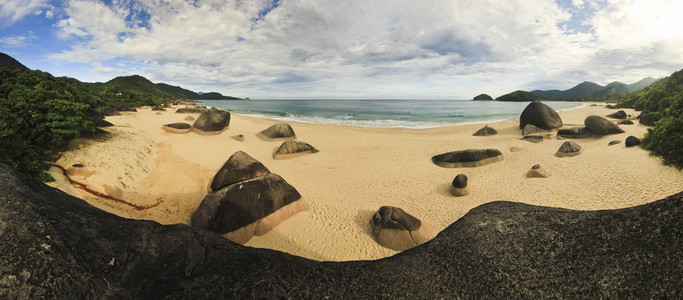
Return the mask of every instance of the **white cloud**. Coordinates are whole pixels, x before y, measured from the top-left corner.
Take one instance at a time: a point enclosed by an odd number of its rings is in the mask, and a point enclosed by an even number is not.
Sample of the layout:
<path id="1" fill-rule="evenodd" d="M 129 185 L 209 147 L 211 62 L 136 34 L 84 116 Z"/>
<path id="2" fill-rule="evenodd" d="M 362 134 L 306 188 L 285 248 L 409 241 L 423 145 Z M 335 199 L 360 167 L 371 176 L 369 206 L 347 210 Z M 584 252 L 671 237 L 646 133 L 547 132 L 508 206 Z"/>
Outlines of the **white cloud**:
<path id="1" fill-rule="evenodd" d="M 103 61 L 124 58 L 139 63 L 137 71 L 153 80 L 252 97 L 343 95 L 349 97 L 442 95 L 446 97 L 463 97 L 479 91 L 502 94 L 544 77 L 549 81 L 574 83 L 586 80 L 601 80 L 630 70 L 626 63 L 634 64 L 644 59 L 654 62 L 638 71 L 661 71 L 683 61 L 675 50 L 651 50 L 653 43 L 663 46 L 679 45 L 683 39 L 675 12 L 683 11 L 678 1 L 611 1 L 606 5 L 593 1 L 572 1 L 573 5 L 597 10 L 588 23 L 595 29 L 586 33 L 566 32 L 560 25 L 573 17 L 553 1 L 520 0 L 509 3 L 491 0 L 467 1 L 339 1 L 283 0 L 276 9 L 272 0 L 248 1 L 196 1 L 168 0 L 115 1 L 110 5 L 88 0 L 66 0 L 65 17 L 56 24 L 62 35 L 76 42 L 71 49 L 51 56 L 61 60 L 93 63 L 93 72 L 120 72 L 119 68 L 101 68 Z M 633 59 L 618 62 L 617 55 L 632 55 Z"/>
<path id="2" fill-rule="evenodd" d="M 49 6 L 48 4 L 49 0 L 4 0 L 0 2 L 0 25 L 4 26 L 8 26 L 20 20 L 27 15 L 34 13 L 41 9 Z"/>
<path id="3" fill-rule="evenodd" d="M 13 48 L 23 48 L 27 47 L 28 38 L 25 36 L 10 36 L 6 37 L 0 38 L 0 45 L 1 43 L 4 47 Z"/>

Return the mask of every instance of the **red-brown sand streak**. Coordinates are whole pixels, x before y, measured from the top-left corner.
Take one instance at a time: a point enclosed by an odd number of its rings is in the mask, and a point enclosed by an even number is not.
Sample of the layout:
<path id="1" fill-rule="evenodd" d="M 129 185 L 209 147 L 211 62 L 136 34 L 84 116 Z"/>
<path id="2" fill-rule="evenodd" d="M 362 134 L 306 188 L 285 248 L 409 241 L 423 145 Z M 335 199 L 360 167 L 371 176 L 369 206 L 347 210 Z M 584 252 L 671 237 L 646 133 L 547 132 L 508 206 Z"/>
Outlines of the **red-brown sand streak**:
<path id="1" fill-rule="evenodd" d="M 71 179 L 67 173 L 67 170 L 61 166 L 56 164 L 50 164 L 53 166 L 61 170 L 63 174 L 70 184 L 87 192 L 95 196 L 113 201 L 130 206 L 137 210 L 143 210 L 155 207 L 163 202 L 163 197 L 159 197 L 156 199 L 156 203 L 147 205 L 140 205 L 128 202 L 124 200 L 115 198 L 100 192 L 91 189 L 85 184 Z"/>

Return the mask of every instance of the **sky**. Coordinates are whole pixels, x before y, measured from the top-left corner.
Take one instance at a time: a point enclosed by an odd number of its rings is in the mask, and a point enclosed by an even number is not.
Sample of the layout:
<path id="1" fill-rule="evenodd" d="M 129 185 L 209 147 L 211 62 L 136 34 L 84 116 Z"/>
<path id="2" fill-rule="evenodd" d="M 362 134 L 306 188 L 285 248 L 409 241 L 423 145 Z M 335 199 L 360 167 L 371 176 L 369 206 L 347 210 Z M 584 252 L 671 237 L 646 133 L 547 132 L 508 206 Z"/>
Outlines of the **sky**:
<path id="1" fill-rule="evenodd" d="M 470 99 L 482 92 L 495 97 L 515 90 L 567 89 L 583 81 L 590 81 L 605 85 L 613 81 L 632 83 L 646 77 L 661 78 L 683 68 L 683 0 L 510 0 L 426 0 L 416 1 L 394 0 L 109 0 L 0 0 L 0 51 L 10 55 L 28 67 L 89 82 L 104 82 L 118 76 L 139 74 L 155 82 L 163 82 L 201 92 L 217 91 L 227 95 L 257 99 L 298 99 L 321 98 L 358 99 Z"/>

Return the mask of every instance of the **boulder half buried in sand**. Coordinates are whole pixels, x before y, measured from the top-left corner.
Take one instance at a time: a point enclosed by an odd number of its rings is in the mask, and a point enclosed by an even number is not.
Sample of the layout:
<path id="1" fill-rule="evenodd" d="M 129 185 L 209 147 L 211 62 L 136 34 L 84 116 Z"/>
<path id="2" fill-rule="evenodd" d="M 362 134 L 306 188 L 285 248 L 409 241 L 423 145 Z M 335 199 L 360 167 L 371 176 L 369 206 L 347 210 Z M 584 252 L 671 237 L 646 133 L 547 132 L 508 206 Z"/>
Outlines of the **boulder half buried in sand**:
<path id="1" fill-rule="evenodd" d="M 450 190 L 451 194 L 455 196 L 464 196 L 470 194 L 470 188 L 467 175 L 462 174 L 460 174 L 456 176 L 452 182 Z"/>
<path id="2" fill-rule="evenodd" d="M 498 133 L 494 128 L 490 127 L 489 128 L 487 124 L 486 126 L 480 129 L 473 134 L 473 136 L 487 136 L 494 135 Z"/>
<path id="3" fill-rule="evenodd" d="M 540 132 L 545 132 L 549 130 L 547 130 L 541 129 L 532 124 L 525 124 L 522 130 L 522 135 L 528 135 Z"/>
<path id="4" fill-rule="evenodd" d="M 624 133 L 624 131 L 612 122 L 604 118 L 599 116 L 592 115 L 587 117 L 584 121 L 585 127 L 591 132 L 598 135 L 604 135 Z"/>
<path id="5" fill-rule="evenodd" d="M 190 124 L 181 122 L 177 122 L 179 123 L 175 123 L 167 124 L 162 126 L 162 129 L 167 132 L 177 134 L 183 134 L 188 133 L 191 131 L 192 127 Z"/>
<path id="6" fill-rule="evenodd" d="M 292 128 L 289 124 L 285 123 L 279 123 L 273 125 L 257 134 L 257 136 L 263 140 L 270 141 L 275 140 L 292 139 L 296 139 L 296 136 Z"/>
<path id="7" fill-rule="evenodd" d="M 565 141 L 561 146 L 555 154 L 556 156 L 561 157 L 568 157 L 575 156 L 581 153 L 581 146 L 576 143 L 572 141 Z"/>
<path id="8" fill-rule="evenodd" d="M 210 191 L 217 191 L 227 186 L 238 182 L 255 178 L 261 176 L 269 174 L 270 172 L 263 164 L 246 153 L 242 151 L 237 151 L 228 159 L 216 174 L 212 180 L 210 186 Z"/>
<path id="9" fill-rule="evenodd" d="M 591 136 L 591 132 L 584 127 L 576 127 L 572 128 L 562 129 L 558 130 L 557 135 L 564 138 L 571 138 L 576 139 L 587 138 Z"/>
<path id="10" fill-rule="evenodd" d="M 540 135 L 528 135 L 524 136 L 520 139 L 522 140 L 534 143 L 539 143 L 543 141 L 544 139 L 544 137 Z"/>
<path id="11" fill-rule="evenodd" d="M 551 176 L 552 174 L 550 171 L 545 169 L 538 164 L 536 164 L 527 172 L 526 177 L 531 178 L 546 178 Z"/>
<path id="12" fill-rule="evenodd" d="M 432 226 L 416 218 L 397 207 L 387 206 L 382 206 L 373 216 L 370 222 L 372 227 L 373 235 L 378 243 L 383 246 L 398 251 L 403 251 L 424 243 L 434 238 L 434 234 Z"/>
<path id="13" fill-rule="evenodd" d="M 214 108 L 209 109 L 211 110 L 206 110 L 201 113 L 194 122 L 192 130 L 197 133 L 203 135 L 215 135 L 219 134 L 229 126 L 231 117 L 229 112 L 221 110 Z"/>
<path id="14" fill-rule="evenodd" d="M 262 235 L 270 231 L 283 221 L 299 212 L 308 210 L 307 204 L 301 200 L 301 196 L 298 191 L 277 174 L 270 173 L 265 175 L 232 184 L 206 196 L 192 216 L 190 222 L 192 226 L 208 230 L 221 235 L 234 242 L 243 244 L 250 240 L 254 235 Z"/>
<path id="15" fill-rule="evenodd" d="M 624 119 L 628 116 L 627 115 L 624 110 L 620 110 L 616 112 L 611 114 L 607 115 L 607 117 L 618 119 Z"/>
<path id="16" fill-rule="evenodd" d="M 538 101 L 534 101 L 529 104 L 523 111 L 520 116 L 520 123 L 519 128 L 523 129 L 526 124 L 532 124 L 539 128 L 546 130 L 550 130 L 562 127 L 562 121 L 560 117 L 555 110 L 544 104 Z"/>
<path id="17" fill-rule="evenodd" d="M 243 134 L 237 134 L 239 135 L 234 135 L 230 137 L 230 138 L 240 142 L 244 142 L 245 140 L 245 138 Z"/>
<path id="18" fill-rule="evenodd" d="M 641 141 L 640 139 L 634 136 L 630 136 L 626 138 L 625 142 L 625 146 L 627 147 L 631 147 L 635 146 L 640 145 Z"/>
<path id="19" fill-rule="evenodd" d="M 468 149 L 467 150 L 463 150 L 445 153 L 434 156 L 432 158 L 433 163 L 441 167 L 447 168 L 468 167 L 476 167 L 486 165 L 495 162 L 503 160 L 503 155 L 498 149 Z"/>
<path id="20" fill-rule="evenodd" d="M 306 142 L 300 141 L 287 140 L 283 142 L 273 155 L 273 159 L 282 159 L 291 158 L 307 154 L 316 153 L 320 151 L 318 150 Z"/>

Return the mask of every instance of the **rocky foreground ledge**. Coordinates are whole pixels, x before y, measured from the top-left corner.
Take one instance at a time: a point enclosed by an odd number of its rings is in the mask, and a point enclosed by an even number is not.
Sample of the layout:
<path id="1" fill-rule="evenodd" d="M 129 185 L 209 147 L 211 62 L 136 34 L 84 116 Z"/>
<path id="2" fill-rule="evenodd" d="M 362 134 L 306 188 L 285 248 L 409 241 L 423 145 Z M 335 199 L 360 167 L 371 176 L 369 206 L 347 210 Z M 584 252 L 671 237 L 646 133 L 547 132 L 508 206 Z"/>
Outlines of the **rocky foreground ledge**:
<path id="1" fill-rule="evenodd" d="M 95 208 L 83 201 L 15 172 L 5 165 L 0 165 L 0 298 L 182 298 L 249 297 L 342 298 L 395 297 L 418 298 L 453 297 L 476 298 L 679 298 L 683 293 L 683 192 L 649 204 L 631 208 L 607 211 L 576 211 L 506 202 L 494 202 L 477 207 L 447 228 L 431 241 L 391 257 L 374 261 L 334 262 L 318 262 L 271 250 L 243 247 L 212 233 L 184 225 L 163 226 L 155 222 L 124 219 Z"/>

